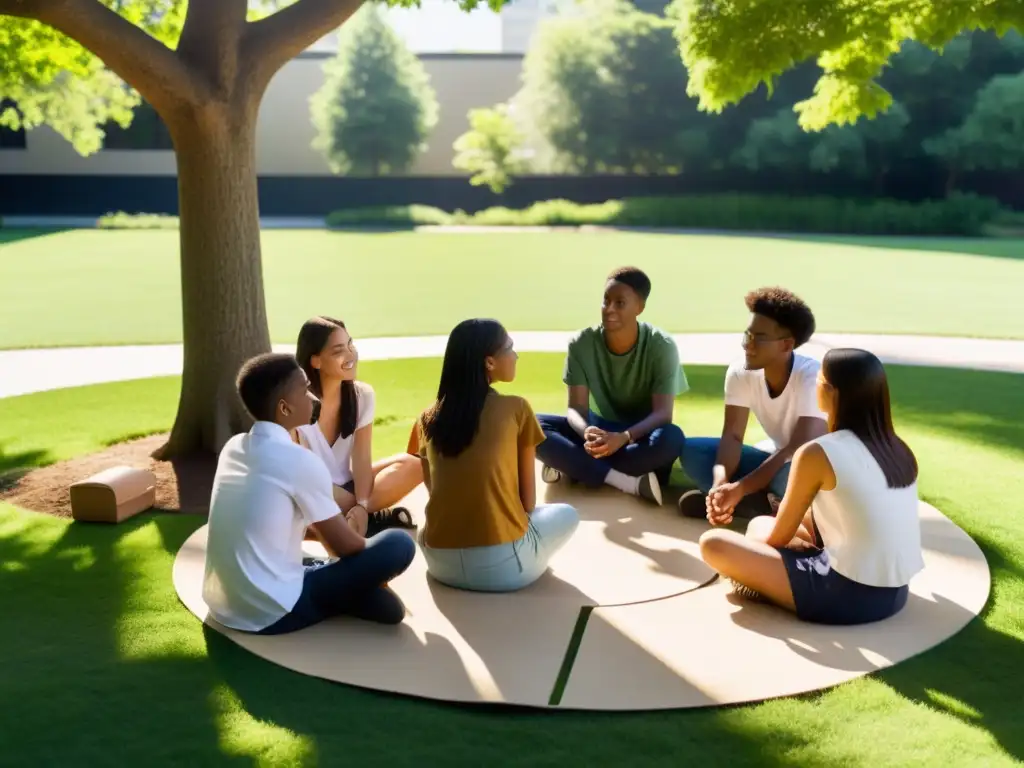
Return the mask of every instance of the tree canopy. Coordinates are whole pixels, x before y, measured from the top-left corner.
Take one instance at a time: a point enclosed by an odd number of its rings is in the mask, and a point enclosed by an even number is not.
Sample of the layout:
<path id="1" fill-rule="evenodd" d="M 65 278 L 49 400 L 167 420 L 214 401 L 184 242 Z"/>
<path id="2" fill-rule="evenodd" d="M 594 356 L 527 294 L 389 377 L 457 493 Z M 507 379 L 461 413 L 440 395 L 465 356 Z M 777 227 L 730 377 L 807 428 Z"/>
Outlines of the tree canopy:
<path id="1" fill-rule="evenodd" d="M 311 100 L 312 120 L 318 132 L 313 146 L 322 152 L 334 173 L 367 176 L 407 173 L 426 144 L 426 140 L 438 119 L 438 106 L 435 94 L 423 65 L 382 17 L 374 4 L 363 6 L 340 31 L 337 56 L 324 66 L 325 82 Z"/>
<path id="2" fill-rule="evenodd" d="M 879 82 L 885 66 L 907 40 L 914 40 L 933 50 L 940 50 L 965 30 L 993 30 L 1002 34 L 1024 23 L 1024 3 L 986 0 L 833 0 L 758 0 L 675 0 L 667 13 L 676 21 L 676 34 L 683 60 L 690 74 L 688 92 L 699 99 L 701 109 L 718 113 L 764 84 L 771 88 L 776 78 L 803 61 L 816 60 L 822 71 L 811 96 L 795 105 L 803 129 L 819 130 L 830 124 L 854 123 L 861 115 L 872 117 L 891 106 L 892 96 Z"/>

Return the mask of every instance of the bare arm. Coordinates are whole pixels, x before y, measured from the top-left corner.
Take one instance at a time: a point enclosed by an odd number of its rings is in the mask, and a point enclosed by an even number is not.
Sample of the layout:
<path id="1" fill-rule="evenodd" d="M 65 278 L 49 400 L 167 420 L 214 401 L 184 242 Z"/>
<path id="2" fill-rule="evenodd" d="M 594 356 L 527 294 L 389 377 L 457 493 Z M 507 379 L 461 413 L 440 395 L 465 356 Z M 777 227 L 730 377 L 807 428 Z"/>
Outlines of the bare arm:
<path id="1" fill-rule="evenodd" d="M 357 500 L 369 500 L 373 489 L 374 478 L 372 468 L 372 423 L 355 431 L 354 435 L 353 448 L 351 459 L 351 467 L 354 483 L 354 495 Z"/>
<path id="2" fill-rule="evenodd" d="M 713 470 L 713 478 L 712 487 L 717 487 L 728 482 L 735 472 L 739 465 L 746 430 L 749 419 L 749 409 L 740 406 L 726 405 L 725 410 L 723 429 Z"/>
<path id="3" fill-rule="evenodd" d="M 568 411 L 567 416 L 570 427 L 582 437 L 588 426 L 589 412 L 589 389 L 585 386 L 569 386 L 568 391 Z"/>
<path id="4" fill-rule="evenodd" d="M 536 492 L 535 445 L 520 445 L 518 462 L 519 494 L 525 511 L 528 515 L 533 511 L 536 505 Z"/>
<path id="5" fill-rule="evenodd" d="M 822 488 L 834 480 L 834 473 L 823 449 L 817 444 L 808 444 L 797 450 L 793 460 L 793 465 L 788 486 L 773 528 L 766 541 L 770 546 L 780 548 L 787 546 L 797 534 L 816 495 Z"/>
<path id="6" fill-rule="evenodd" d="M 635 440 L 648 434 L 659 427 L 663 426 L 672 422 L 675 399 L 673 395 L 659 394 L 652 396 L 652 413 L 636 424 L 628 428 L 629 436 Z"/>
<path id="7" fill-rule="evenodd" d="M 824 420 L 811 417 L 802 417 L 798 420 L 788 444 L 781 449 L 777 450 L 756 469 L 741 480 L 740 484 L 744 495 L 748 495 L 767 487 L 775 475 L 784 465 L 804 444 L 827 433 L 827 426 Z"/>

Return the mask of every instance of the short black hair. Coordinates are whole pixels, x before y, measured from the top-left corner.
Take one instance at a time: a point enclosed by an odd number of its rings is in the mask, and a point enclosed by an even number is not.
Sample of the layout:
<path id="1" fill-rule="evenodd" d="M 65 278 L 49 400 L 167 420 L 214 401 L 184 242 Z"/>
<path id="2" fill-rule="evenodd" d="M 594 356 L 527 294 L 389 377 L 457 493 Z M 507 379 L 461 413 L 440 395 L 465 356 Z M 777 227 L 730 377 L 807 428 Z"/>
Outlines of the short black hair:
<path id="1" fill-rule="evenodd" d="M 651 282 L 648 276 L 641 269 L 634 267 L 622 267 L 610 273 L 608 280 L 622 283 L 628 286 L 636 292 L 642 300 L 646 302 L 651 292 Z"/>
<path id="2" fill-rule="evenodd" d="M 749 292 L 745 298 L 747 309 L 752 313 L 769 318 L 790 332 L 795 341 L 795 347 L 799 347 L 806 343 L 813 336 L 816 326 L 814 315 L 806 303 L 792 292 L 780 287 L 765 287 Z"/>
<path id="3" fill-rule="evenodd" d="M 237 390 L 246 408 L 255 420 L 262 421 L 274 421 L 277 402 L 282 395 L 282 390 L 290 378 L 302 369 L 292 354 L 280 353 L 266 353 L 247 360 L 241 367 L 236 380 Z"/>

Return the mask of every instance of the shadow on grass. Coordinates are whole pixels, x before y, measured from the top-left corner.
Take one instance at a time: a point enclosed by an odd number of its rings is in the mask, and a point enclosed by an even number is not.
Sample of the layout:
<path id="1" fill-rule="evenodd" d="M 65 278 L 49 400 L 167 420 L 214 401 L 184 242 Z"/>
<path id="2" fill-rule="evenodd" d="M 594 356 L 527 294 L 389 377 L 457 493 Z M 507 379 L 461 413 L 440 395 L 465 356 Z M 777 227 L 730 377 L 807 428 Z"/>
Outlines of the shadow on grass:
<path id="1" fill-rule="evenodd" d="M 976 444 L 986 444 L 1024 456 L 1024 374 L 890 365 L 886 366 L 890 383 L 894 419 L 899 430 L 901 424 L 940 431 Z"/>
<path id="2" fill-rule="evenodd" d="M 61 233 L 69 230 L 69 228 L 53 227 L 55 228 L 16 228 L 6 229 L 0 226 L 0 246 L 17 242 L 24 240 L 48 236 Z"/>
<path id="3" fill-rule="evenodd" d="M 949 253 L 1015 260 L 1024 260 L 1024 238 L 1007 238 L 927 237 L 818 235 L 810 234 L 795 234 L 791 235 L 763 235 L 800 242 L 806 242 L 848 246 L 857 246 L 891 250 L 922 251 Z"/>
<path id="4" fill-rule="evenodd" d="M 38 449 L 10 452 L 0 445 L 0 491 L 23 474 L 33 469 L 52 462 L 52 455 L 48 450 Z"/>

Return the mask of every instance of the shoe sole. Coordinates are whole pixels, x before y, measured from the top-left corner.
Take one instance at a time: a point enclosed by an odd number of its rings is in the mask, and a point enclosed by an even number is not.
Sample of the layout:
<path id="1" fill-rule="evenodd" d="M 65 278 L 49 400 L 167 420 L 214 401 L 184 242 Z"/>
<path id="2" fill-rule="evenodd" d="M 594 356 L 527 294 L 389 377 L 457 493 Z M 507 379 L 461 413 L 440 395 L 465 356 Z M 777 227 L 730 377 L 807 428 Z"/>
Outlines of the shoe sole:
<path id="1" fill-rule="evenodd" d="M 663 506 L 663 498 L 659 480 L 654 474 L 649 475 L 651 492 L 654 497 L 654 500 L 658 506 Z"/>
<path id="2" fill-rule="evenodd" d="M 541 476 L 543 481 L 548 484 L 553 484 L 558 482 L 561 478 L 561 473 L 547 466 L 543 466 Z"/>

